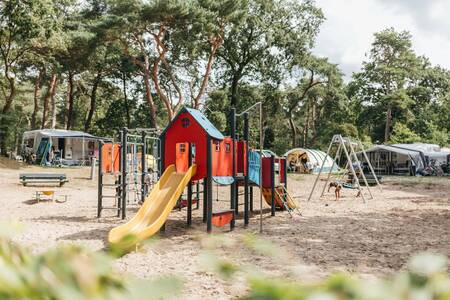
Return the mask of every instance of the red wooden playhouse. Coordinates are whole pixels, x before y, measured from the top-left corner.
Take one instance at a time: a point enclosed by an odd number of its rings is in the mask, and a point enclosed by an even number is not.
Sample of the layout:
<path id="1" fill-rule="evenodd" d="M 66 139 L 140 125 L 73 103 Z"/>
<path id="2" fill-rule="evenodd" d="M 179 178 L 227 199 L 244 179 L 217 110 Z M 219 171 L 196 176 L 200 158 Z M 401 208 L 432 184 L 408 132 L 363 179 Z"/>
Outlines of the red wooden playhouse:
<path id="1" fill-rule="evenodd" d="M 258 158 L 253 160 L 253 164 L 249 162 L 248 133 L 248 122 L 244 122 L 247 126 L 244 130 L 243 140 L 237 140 L 235 132 L 231 132 L 231 137 L 226 137 L 199 111 L 191 108 L 183 107 L 161 134 L 161 171 L 164 171 L 167 166 L 175 164 L 178 173 L 187 171 L 190 165 L 195 164 L 198 169 L 188 185 L 187 202 L 188 225 L 192 224 L 192 192 L 193 184 L 197 185 L 197 194 L 199 194 L 199 183 L 203 179 L 203 221 L 207 223 L 207 231 L 211 232 L 213 224 L 217 226 L 222 226 L 229 223 L 232 230 L 235 224 L 235 216 L 238 212 L 239 202 L 239 186 L 244 186 L 244 216 L 245 224 L 248 224 L 249 211 L 254 210 L 248 196 L 252 194 L 252 186 L 259 185 L 259 175 L 255 176 L 255 171 L 263 170 L 263 186 L 266 190 L 264 194 L 267 202 L 272 206 L 272 215 L 277 205 L 283 208 L 282 201 L 277 201 L 276 191 L 280 184 L 286 186 L 286 166 L 285 159 L 279 158 L 263 159 L 262 169 Z M 212 180 L 222 185 L 231 185 L 230 210 L 213 213 Z M 231 128 L 235 128 L 236 117 L 232 109 L 231 120 L 232 124 Z M 275 160 L 278 160 L 279 170 L 275 170 Z"/>

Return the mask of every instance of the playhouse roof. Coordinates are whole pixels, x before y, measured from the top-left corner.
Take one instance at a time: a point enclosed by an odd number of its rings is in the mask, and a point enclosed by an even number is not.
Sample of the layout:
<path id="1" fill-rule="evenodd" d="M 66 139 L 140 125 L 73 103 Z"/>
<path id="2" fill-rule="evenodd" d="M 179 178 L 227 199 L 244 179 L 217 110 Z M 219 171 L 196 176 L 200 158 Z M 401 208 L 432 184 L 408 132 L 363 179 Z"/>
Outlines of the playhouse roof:
<path id="1" fill-rule="evenodd" d="M 222 133 L 217 129 L 203 113 L 198 110 L 192 108 L 184 107 L 178 112 L 178 113 L 175 117 L 172 122 L 177 119 L 180 114 L 184 112 L 186 112 L 190 114 L 199 124 L 206 132 L 211 138 L 219 140 L 225 139 Z M 167 130 L 168 126 L 166 129 Z"/>

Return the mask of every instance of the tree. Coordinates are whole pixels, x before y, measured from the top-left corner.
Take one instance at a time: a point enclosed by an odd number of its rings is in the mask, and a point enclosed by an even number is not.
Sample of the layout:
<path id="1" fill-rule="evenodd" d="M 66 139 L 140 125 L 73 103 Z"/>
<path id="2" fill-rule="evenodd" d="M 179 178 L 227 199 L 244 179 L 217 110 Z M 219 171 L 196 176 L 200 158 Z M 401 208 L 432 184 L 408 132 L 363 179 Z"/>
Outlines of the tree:
<path id="1" fill-rule="evenodd" d="M 0 67 L 3 71 L 3 75 L 7 83 L 7 87 L 2 87 L 2 94 L 4 100 L 0 118 L 0 151 L 4 154 L 6 151 L 6 139 L 8 136 L 7 114 L 11 111 L 14 100 L 17 94 L 17 85 L 19 78 L 18 73 L 22 63 L 26 56 L 44 52 L 50 47 L 58 48 L 63 45 L 59 29 L 60 23 L 59 14 L 56 8 L 50 0 L 38 1 L 34 0 L 30 1 L 7 0 L 0 3 L 0 51 L 1 63 Z"/>
<path id="2" fill-rule="evenodd" d="M 392 28 L 390 28 L 375 34 L 375 40 L 369 53 L 369 60 L 364 62 L 362 71 L 353 75 L 354 85 L 359 86 L 353 91 L 356 91 L 356 96 L 363 105 L 374 106 L 384 114 L 384 143 L 390 142 L 393 125 L 399 118 L 409 112 L 409 109 L 412 103 L 407 91 L 418 77 L 423 65 L 423 60 L 417 56 L 412 49 L 411 38 L 410 32 L 405 31 L 401 32 L 397 32 Z"/>
<path id="3" fill-rule="evenodd" d="M 246 1 L 245 9 L 241 15 L 240 21 L 233 25 L 224 40 L 223 45 L 217 53 L 224 71 L 221 77 L 230 87 L 230 106 L 237 106 L 239 99 L 238 91 L 239 85 L 242 81 L 253 82 L 259 81 L 279 83 L 293 59 L 309 53 L 308 49 L 312 46 L 324 17 L 321 10 L 315 6 L 314 1 L 287 1 L 258 0 L 254 1 Z"/>
<path id="4" fill-rule="evenodd" d="M 291 141 L 292 147 L 299 147 L 298 140 L 299 128 L 295 121 L 301 116 L 307 116 L 302 120 L 303 124 L 302 137 L 302 146 L 307 147 L 311 127 L 316 130 L 315 125 L 318 114 L 321 101 L 329 105 L 327 99 L 332 98 L 342 90 L 342 75 L 336 65 L 330 63 L 324 58 L 318 58 L 312 55 L 306 57 L 302 57 L 295 61 L 293 63 L 291 80 L 296 80 L 297 85 L 289 89 L 285 94 L 285 111 L 291 132 Z"/>

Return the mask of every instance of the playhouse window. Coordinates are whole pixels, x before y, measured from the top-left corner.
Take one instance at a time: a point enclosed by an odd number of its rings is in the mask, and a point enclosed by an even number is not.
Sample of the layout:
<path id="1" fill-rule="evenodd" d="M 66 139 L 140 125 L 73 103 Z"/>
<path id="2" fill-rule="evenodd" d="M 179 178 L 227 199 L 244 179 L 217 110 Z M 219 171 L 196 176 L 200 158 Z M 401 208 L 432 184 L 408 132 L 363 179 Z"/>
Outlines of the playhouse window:
<path id="1" fill-rule="evenodd" d="M 182 126 L 183 128 L 187 128 L 190 124 L 190 122 L 189 118 L 184 118 L 180 121 L 182 122 Z"/>
<path id="2" fill-rule="evenodd" d="M 216 152 L 219 152 L 220 150 L 220 143 L 221 142 L 217 141 L 216 140 L 215 145 Z"/>
<path id="3" fill-rule="evenodd" d="M 180 145 L 180 149 L 179 149 L 181 153 L 184 153 L 186 151 L 186 147 L 184 146 L 187 146 L 183 143 L 181 144 Z"/>
<path id="4" fill-rule="evenodd" d="M 225 146 L 225 150 L 228 154 L 231 150 L 231 144 L 230 143 L 226 143 Z"/>

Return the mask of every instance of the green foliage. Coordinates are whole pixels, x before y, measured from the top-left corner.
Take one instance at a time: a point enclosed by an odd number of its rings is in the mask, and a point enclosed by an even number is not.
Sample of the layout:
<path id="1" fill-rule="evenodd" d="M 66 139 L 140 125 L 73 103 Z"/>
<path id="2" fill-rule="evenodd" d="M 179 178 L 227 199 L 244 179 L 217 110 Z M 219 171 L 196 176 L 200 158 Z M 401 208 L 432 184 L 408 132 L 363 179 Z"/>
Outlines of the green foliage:
<path id="1" fill-rule="evenodd" d="M 152 280 L 139 280 L 118 275 L 111 267 L 112 263 L 111 257 L 101 252 L 91 252 L 79 247 L 71 245 L 64 245 L 33 256 L 28 249 L 19 246 L 12 242 L 5 234 L 11 235 L 12 226 L 3 224 L 0 240 L 0 299 L 7 299 L 122 299 L 161 299 L 167 297 L 174 297 L 181 291 L 182 285 L 181 281 L 175 277 L 156 278 Z"/>
<path id="2" fill-rule="evenodd" d="M 363 62 L 363 70 L 353 76 L 353 81 L 349 83 L 348 95 L 353 101 L 358 112 L 357 126 L 362 131 L 370 134 L 374 141 L 397 142 L 419 141 L 437 143 L 444 145 L 448 144 L 448 139 L 443 138 L 448 129 L 446 121 L 445 104 L 448 97 L 450 74 L 438 67 L 432 67 L 426 58 L 417 56 L 412 49 L 411 36 L 409 32 L 398 32 L 391 28 L 375 34 L 375 40 L 370 51 L 368 61 Z"/>
<path id="3" fill-rule="evenodd" d="M 250 266 L 235 264 L 228 260 L 221 259 L 213 255 L 214 251 L 224 247 L 234 248 L 234 243 L 243 243 L 250 250 L 265 256 L 271 257 L 276 264 L 287 266 L 293 265 L 282 249 L 255 236 L 250 235 L 241 241 L 227 242 L 222 241 L 208 242 L 207 247 L 208 251 L 203 262 L 208 269 L 217 272 L 225 279 L 232 280 L 236 277 L 245 277 L 250 288 L 249 293 L 241 299 L 284 299 L 309 300 L 313 299 L 360 300 L 392 300 L 415 299 L 433 299 L 442 300 L 450 298 L 450 278 L 447 272 L 448 262 L 446 257 L 429 253 L 424 253 L 414 256 L 407 265 L 407 269 L 396 274 L 382 279 L 362 279 L 354 275 L 346 273 L 340 273 L 332 275 L 320 282 L 311 284 L 304 284 L 293 274 L 280 278 L 274 278 L 264 275 Z"/>
<path id="4" fill-rule="evenodd" d="M 326 17 L 314 1 L 242 0 L 190 0 L 186 1 L 102 0 L 74 1 L 33 0 L 29 1 L 8 0 L 0 2 L 0 147 L 2 152 L 16 149 L 23 131 L 52 125 L 53 107 L 49 102 L 53 99 L 56 103 L 56 127 L 87 131 L 96 135 L 113 136 L 119 127 L 164 127 L 182 105 L 201 108 L 221 131 L 228 132 L 228 113 L 233 105 L 239 113 L 260 100 L 263 104 L 263 126 L 264 146 L 280 154 L 293 147 L 324 148 L 335 133 L 358 137 L 367 143 L 418 141 L 449 145 L 450 119 L 450 72 L 438 66 L 433 66 L 426 57 L 419 56 L 413 51 L 411 34 L 390 28 L 377 33 L 360 72 L 354 74 L 350 82 L 344 83 L 339 67 L 326 58 L 313 55 L 312 48 L 321 25 Z M 253 112 L 250 119 L 251 146 L 259 147 L 258 116 Z M 54 94 L 49 94 L 52 77 L 57 79 Z M 238 130 L 242 135 L 242 118 L 238 118 Z"/>

